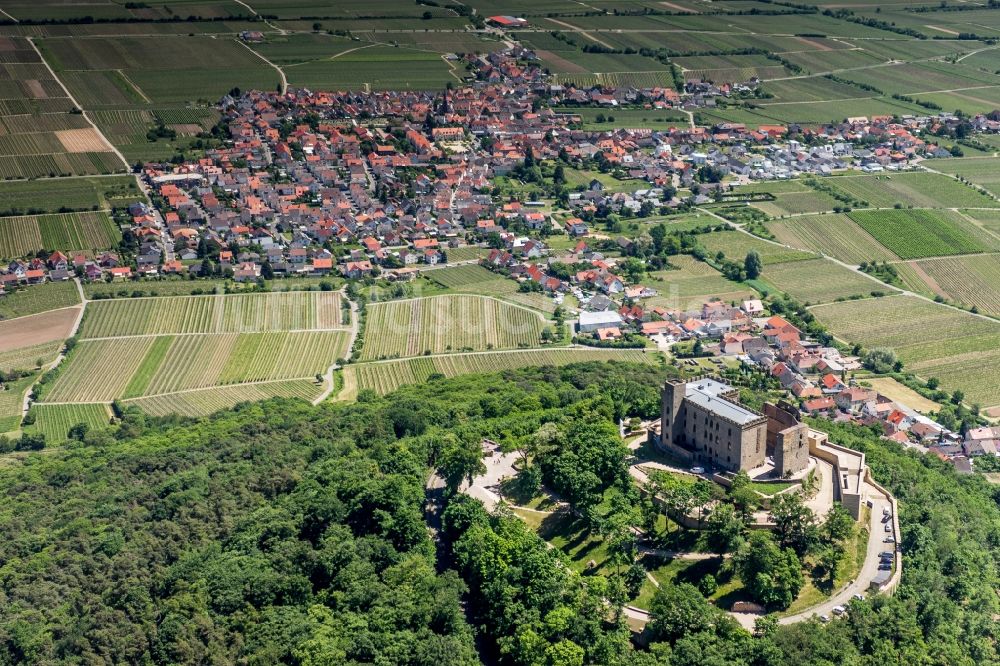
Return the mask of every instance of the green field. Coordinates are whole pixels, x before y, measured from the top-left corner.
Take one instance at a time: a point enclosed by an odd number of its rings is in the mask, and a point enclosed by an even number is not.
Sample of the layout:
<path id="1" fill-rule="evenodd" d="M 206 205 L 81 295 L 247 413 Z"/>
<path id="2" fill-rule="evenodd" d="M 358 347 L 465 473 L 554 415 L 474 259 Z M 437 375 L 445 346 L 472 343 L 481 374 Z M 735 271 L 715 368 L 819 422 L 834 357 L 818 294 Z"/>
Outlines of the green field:
<path id="1" fill-rule="evenodd" d="M 956 214 L 927 210 L 901 210 L 858 211 L 850 212 L 850 217 L 876 240 L 903 260 L 926 257 L 984 252 L 997 246 L 998 239 L 991 237 L 967 222 Z"/>
<path id="2" fill-rule="evenodd" d="M 41 249 L 59 250 L 65 253 L 82 250 L 91 252 L 116 247 L 122 236 L 119 230 L 104 211 L 78 213 L 0 218 L 0 258 L 17 258 L 33 254 Z"/>
<path id="3" fill-rule="evenodd" d="M 98 429 L 108 426 L 111 416 L 108 405 L 98 404 L 51 405 L 37 404 L 32 406 L 29 416 L 34 417 L 35 423 L 24 428 L 28 432 L 45 434 L 46 446 L 62 444 L 67 438 L 68 431 L 77 424 L 84 423 L 91 429 Z"/>
<path id="4" fill-rule="evenodd" d="M 450 377 L 462 374 L 494 372 L 501 370 L 540 365 L 560 366 L 579 362 L 616 360 L 626 362 L 657 364 L 664 358 L 659 353 L 634 350 L 573 349 L 533 350 L 509 352 L 490 352 L 404 359 L 384 362 L 350 364 L 343 369 L 344 386 L 337 398 L 343 400 L 350 400 L 356 398 L 358 390 L 371 390 L 384 395 L 405 384 L 425 383 L 432 374 L 439 374 Z"/>
<path id="5" fill-rule="evenodd" d="M 894 296 L 885 298 L 851 301 L 815 307 L 811 312 L 838 337 L 850 343 L 859 343 L 867 348 L 886 347 L 896 350 L 906 369 L 926 378 L 937 377 L 946 390 L 962 389 L 969 403 L 977 403 L 985 407 L 1000 405 L 1000 384 L 995 380 L 1000 366 L 1000 323 L 908 296 Z"/>
<path id="6" fill-rule="evenodd" d="M 363 44 L 348 47 L 328 58 L 310 61 L 285 68 L 290 86 L 322 90 L 354 90 L 373 89 L 378 90 L 441 89 L 448 82 L 457 83 L 459 77 L 453 74 L 453 68 L 437 53 L 399 47 Z M 363 47 L 349 53 L 344 52 L 358 46 Z"/>
<path id="7" fill-rule="evenodd" d="M 41 313 L 48 310 L 73 306 L 80 303 L 79 294 L 75 284 L 71 281 L 64 282 L 48 282 L 43 284 L 23 287 L 0 298 L 0 319 L 7 319 Z"/>
<path id="8" fill-rule="evenodd" d="M 845 214 L 832 213 L 829 214 L 806 216 L 768 222 L 767 227 L 779 242 L 806 250 L 831 256 L 847 263 L 854 264 L 876 260 L 895 260 L 899 258 L 883 246 L 872 236 Z"/>
<path id="9" fill-rule="evenodd" d="M 708 264 L 697 260 L 687 255 L 670 256 L 670 263 L 678 269 L 650 273 L 642 280 L 642 284 L 656 290 L 658 294 L 646 301 L 652 306 L 684 310 L 699 309 L 706 300 L 718 298 L 728 302 L 741 300 L 754 297 L 755 293 L 752 289 L 728 280 Z"/>
<path id="10" fill-rule="evenodd" d="M 815 259 L 804 261 L 796 261 L 767 266 L 761 275 L 761 279 L 785 292 L 798 301 L 809 304 L 824 303 L 854 296 L 868 296 L 873 290 L 890 291 L 894 290 L 855 272 L 825 259 Z"/>
<path id="11" fill-rule="evenodd" d="M 232 333 L 295 330 L 333 329 L 341 327 L 341 305 L 339 292 L 281 292 L 274 293 L 127 299 L 93 301 L 88 307 L 80 334 L 82 338 L 93 338 L 138 335 L 204 333 Z"/>
<path id="12" fill-rule="evenodd" d="M 454 295 L 371 304 L 368 309 L 361 359 L 370 360 L 398 357 L 418 356 L 427 353 L 438 353 L 538 346 L 545 323 L 540 315 L 523 307 L 508 304 L 491 298 L 468 295 Z"/>
<path id="13" fill-rule="evenodd" d="M 728 259 L 738 262 L 742 262 L 746 255 L 752 250 L 759 253 L 765 265 L 792 261 L 805 260 L 815 257 L 811 253 L 785 248 L 778 244 L 757 238 L 741 231 L 727 230 L 705 234 L 698 236 L 698 241 L 712 256 L 721 251 Z"/>

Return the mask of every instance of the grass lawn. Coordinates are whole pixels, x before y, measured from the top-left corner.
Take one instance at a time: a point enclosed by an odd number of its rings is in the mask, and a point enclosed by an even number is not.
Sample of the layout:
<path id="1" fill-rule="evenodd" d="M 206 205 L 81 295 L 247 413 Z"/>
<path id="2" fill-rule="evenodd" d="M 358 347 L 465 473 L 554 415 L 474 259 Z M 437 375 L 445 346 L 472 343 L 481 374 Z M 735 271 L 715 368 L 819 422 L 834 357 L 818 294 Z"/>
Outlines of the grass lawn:
<path id="1" fill-rule="evenodd" d="M 750 487 L 754 490 L 764 495 L 772 496 L 790 488 L 800 485 L 800 484 L 792 482 L 774 482 L 770 483 L 756 482 L 751 482 Z"/>

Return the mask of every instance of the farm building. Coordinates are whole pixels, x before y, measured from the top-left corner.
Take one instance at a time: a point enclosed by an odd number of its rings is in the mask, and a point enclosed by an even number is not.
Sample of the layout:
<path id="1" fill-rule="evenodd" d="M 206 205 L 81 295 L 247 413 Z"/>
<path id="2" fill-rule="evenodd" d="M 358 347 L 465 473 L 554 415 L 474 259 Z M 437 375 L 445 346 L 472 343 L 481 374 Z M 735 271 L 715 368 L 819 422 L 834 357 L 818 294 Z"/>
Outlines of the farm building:
<path id="1" fill-rule="evenodd" d="M 592 332 L 600 329 L 609 328 L 616 328 L 622 325 L 623 321 L 621 317 L 617 312 L 611 311 L 601 311 L 597 312 L 581 312 L 579 317 L 578 332 L 583 333 Z"/>
<path id="2" fill-rule="evenodd" d="M 528 23 L 527 19 L 505 15 L 491 16 L 486 20 L 490 23 L 501 28 L 522 28 L 527 27 Z"/>

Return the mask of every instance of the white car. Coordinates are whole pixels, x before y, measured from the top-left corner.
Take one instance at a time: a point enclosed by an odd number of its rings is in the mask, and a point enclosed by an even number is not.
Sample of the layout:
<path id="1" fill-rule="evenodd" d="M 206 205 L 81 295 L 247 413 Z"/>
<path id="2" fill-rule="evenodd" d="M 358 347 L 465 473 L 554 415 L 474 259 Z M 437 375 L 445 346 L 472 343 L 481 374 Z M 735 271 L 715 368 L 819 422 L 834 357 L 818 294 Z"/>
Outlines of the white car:
<path id="1" fill-rule="evenodd" d="M 819 620 L 824 623 L 826 623 L 830 621 L 830 617 L 824 614 L 819 616 Z"/>
<path id="2" fill-rule="evenodd" d="M 865 597 L 861 594 L 857 593 L 855 594 L 851 597 L 855 600 L 859 601 L 863 601 Z"/>
<path id="3" fill-rule="evenodd" d="M 698 474 L 703 474 L 705 471 L 703 467 L 699 466 L 695 466 L 690 469 L 691 473 Z"/>
<path id="4" fill-rule="evenodd" d="M 835 615 L 839 616 L 843 615 L 846 611 L 847 610 L 844 606 L 840 605 L 833 607 L 832 611 Z"/>

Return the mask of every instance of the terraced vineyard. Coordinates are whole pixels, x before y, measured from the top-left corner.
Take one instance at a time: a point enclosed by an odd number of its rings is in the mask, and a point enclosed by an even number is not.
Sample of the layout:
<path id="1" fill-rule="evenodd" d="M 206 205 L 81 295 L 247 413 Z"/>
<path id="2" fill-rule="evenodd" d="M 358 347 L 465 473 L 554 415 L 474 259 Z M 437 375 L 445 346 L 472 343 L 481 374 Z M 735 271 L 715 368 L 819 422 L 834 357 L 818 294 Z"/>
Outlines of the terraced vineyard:
<path id="1" fill-rule="evenodd" d="M 908 296 L 894 296 L 885 298 L 845 302 L 819 306 L 812 309 L 813 314 L 839 338 L 850 343 L 859 343 L 867 348 L 888 347 L 895 350 L 907 369 L 925 378 L 937 377 L 946 390 L 962 389 L 967 401 L 987 407 L 1000 405 L 1000 383 L 996 379 L 996 368 L 1000 366 L 1000 323 Z"/>
<path id="2" fill-rule="evenodd" d="M 826 214 L 800 217 L 774 221 L 767 224 L 767 228 L 782 243 L 807 250 L 822 253 L 848 263 L 855 264 L 876 260 L 895 260 L 899 258 L 883 246 L 845 214 Z"/>
<path id="3" fill-rule="evenodd" d="M 47 446 L 61 444 L 66 440 L 68 431 L 77 424 L 84 423 L 91 429 L 99 429 L 107 426 L 111 417 L 111 412 L 109 406 L 104 404 L 93 404 L 53 405 L 37 404 L 32 406 L 30 414 L 35 419 L 34 424 L 25 427 L 26 431 L 44 434 Z"/>
<path id="4" fill-rule="evenodd" d="M 257 401 L 275 397 L 298 398 L 309 401 L 314 400 L 321 392 L 321 387 L 312 380 L 294 380 L 251 384 L 246 384 L 164 395 L 147 398 L 141 398 L 123 401 L 126 406 L 133 405 L 153 416 L 166 416 L 172 414 L 178 414 L 195 417 L 207 415 L 223 409 L 228 409 L 241 402 Z"/>
<path id="5" fill-rule="evenodd" d="M 803 303 L 823 303 L 854 296 L 868 296 L 873 290 L 894 291 L 864 276 L 824 259 L 789 262 L 766 267 L 761 278 Z"/>
<path id="6" fill-rule="evenodd" d="M 414 358 L 383 362 L 354 364 L 346 366 L 343 371 L 344 387 L 337 399 L 354 400 L 359 390 L 369 389 L 384 395 L 405 384 L 423 383 L 433 374 L 439 373 L 447 377 L 463 374 L 496 372 L 501 370 L 544 365 L 560 366 L 575 363 L 593 361 L 617 361 L 637 363 L 659 364 L 664 357 L 658 352 L 637 350 L 572 349 L 531 350 L 511 352 L 490 352 Z"/>
<path id="7" fill-rule="evenodd" d="M 278 332 L 239 334 L 210 334 L 113 338 L 80 341 L 41 400 L 49 402 L 106 402 L 119 398 L 132 398 L 240 383 L 308 378 L 325 372 L 338 359 L 347 354 L 348 331 L 314 331 L 310 332 Z"/>
<path id="8" fill-rule="evenodd" d="M 966 254 L 986 251 L 996 243 L 995 239 L 965 221 L 957 214 L 926 210 L 909 210 L 857 211 L 850 213 L 850 217 L 879 242 L 902 259 L 908 259 L 955 254 Z"/>
<path id="9" fill-rule="evenodd" d="M 360 358 L 367 360 L 421 355 L 426 352 L 437 353 L 538 346 L 545 323 L 540 315 L 528 309 L 501 302 L 491 298 L 468 295 L 450 295 L 372 304 L 368 309 L 365 338 Z"/>
<path id="10" fill-rule="evenodd" d="M 147 298 L 95 301 L 88 306 L 87 313 L 81 332 L 82 338 L 164 334 L 261 332 L 267 331 L 331 329 L 342 327 L 340 295 L 335 292 L 283 292 L 279 293 Z"/>

